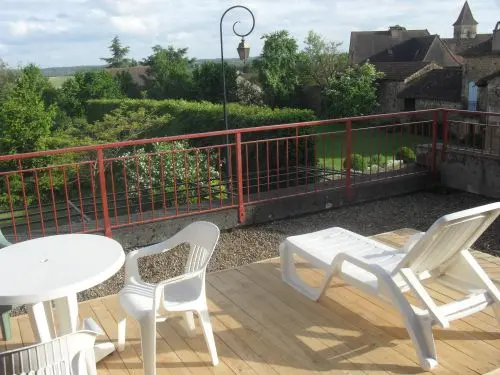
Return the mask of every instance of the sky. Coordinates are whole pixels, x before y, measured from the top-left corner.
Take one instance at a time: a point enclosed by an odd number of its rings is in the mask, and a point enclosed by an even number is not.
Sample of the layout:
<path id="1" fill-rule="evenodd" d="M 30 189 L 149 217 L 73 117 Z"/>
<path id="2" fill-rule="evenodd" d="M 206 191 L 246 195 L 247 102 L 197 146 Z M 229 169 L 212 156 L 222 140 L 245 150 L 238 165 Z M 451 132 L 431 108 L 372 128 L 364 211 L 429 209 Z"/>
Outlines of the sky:
<path id="1" fill-rule="evenodd" d="M 0 57 L 11 66 L 16 66 L 34 63 L 41 67 L 103 64 L 99 57 L 109 57 L 108 47 L 112 38 L 117 34 L 123 43 L 130 47 L 130 56 L 139 60 L 151 54 L 151 47 L 158 44 L 163 46 L 188 47 L 188 56 L 199 58 L 220 58 L 219 23 L 222 13 L 232 5 L 244 5 L 251 9 L 255 16 L 255 30 L 245 39 L 251 48 L 250 56 L 259 56 L 263 44 L 262 35 L 285 28 L 295 37 L 301 46 L 308 31 L 312 29 L 329 40 L 343 43 L 343 49 L 348 50 L 351 31 L 387 29 L 391 25 L 399 24 L 409 29 L 428 29 L 431 34 L 438 34 L 442 37 L 452 37 L 454 23 L 463 5 L 464 0 L 253 0 L 243 1 L 221 0 L 0 0 Z M 240 39 L 233 34 L 232 26 L 235 21 L 242 20 L 235 28 L 240 33 L 246 33 L 251 26 L 251 16 L 243 10 L 235 9 L 227 13 L 223 23 L 224 43 L 224 53 L 226 57 L 237 57 L 236 48 Z M 491 33 L 500 17 L 500 0 L 469 0 L 475 19 L 479 22 L 478 33 Z"/>

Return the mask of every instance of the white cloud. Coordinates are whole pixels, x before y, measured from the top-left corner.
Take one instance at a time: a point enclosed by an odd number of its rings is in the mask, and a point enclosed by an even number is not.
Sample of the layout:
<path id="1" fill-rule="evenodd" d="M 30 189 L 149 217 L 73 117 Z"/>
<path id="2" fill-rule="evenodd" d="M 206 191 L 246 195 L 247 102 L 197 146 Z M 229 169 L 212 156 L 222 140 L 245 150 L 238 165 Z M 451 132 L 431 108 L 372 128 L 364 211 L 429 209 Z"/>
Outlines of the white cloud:
<path id="1" fill-rule="evenodd" d="M 107 13 L 103 10 L 99 8 L 92 8 L 91 10 L 90 8 L 89 16 L 90 18 L 101 19 L 106 17 L 107 15 Z"/>
<path id="2" fill-rule="evenodd" d="M 53 22 L 34 20 L 19 20 L 21 21 L 8 22 L 9 31 L 12 36 L 19 37 L 27 36 L 28 34 L 38 32 L 43 32 L 51 34 L 57 34 L 68 30 L 67 26 Z"/>
<path id="3" fill-rule="evenodd" d="M 240 0 L 0 0 L 2 7 L 0 14 L 0 43 L 9 49 L 2 51 L 2 57 L 14 65 L 18 61 L 38 63 L 43 66 L 60 65 L 101 64 L 99 58 L 108 54 L 107 46 L 114 35 L 118 34 L 125 45 L 130 46 L 131 57 L 140 59 L 150 54 L 154 44 L 188 47 L 190 56 L 200 58 L 214 58 L 220 56 L 219 33 L 219 21 L 222 14 L 228 7 L 240 4 Z M 399 24 L 408 28 L 427 29 L 444 37 L 452 37 L 453 25 L 465 0 L 334 0 L 245 0 L 244 4 L 253 11 L 256 21 L 255 30 L 246 39 L 251 46 L 251 56 L 259 55 L 263 42 L 260 38 L 263 34 L 285 28 L 301 43 L 311 28 L 331 40 L 343 42 L 343 48 L 348 49 L 351 31 L 387 29 L 390 25 Z M 490 33 L 498 20 L 500 0 L 470 0 L 469 4 L 479 25 L 478 32 Z M 230 29 L 235 21 L 241 20 L 238 31 L 246 31 L 250 25 L 251 17 L 239 8 L 227 14 L 224 23 L 224 49 L 226 57 L 237 57 L 236 48 L 239 40 Z"/>
<path id="4" fill-rule="evenodd" d="M 110 19 L 111 23 L 117 30 L 126 34 L 137 35 L 149 36 L 157 34 L 159 23 L 156 17 L 142 17 L 130 15 L 123 15 L 119 16 L 111 16 Z"/>

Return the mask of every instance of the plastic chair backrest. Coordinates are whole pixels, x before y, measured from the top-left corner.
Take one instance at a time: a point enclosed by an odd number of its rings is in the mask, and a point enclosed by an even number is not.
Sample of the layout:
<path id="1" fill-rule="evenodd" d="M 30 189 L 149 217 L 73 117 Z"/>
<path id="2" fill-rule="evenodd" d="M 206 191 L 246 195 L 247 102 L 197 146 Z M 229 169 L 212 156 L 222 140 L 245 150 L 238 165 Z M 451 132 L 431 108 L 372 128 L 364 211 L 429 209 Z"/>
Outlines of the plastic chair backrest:
<path id="1" fill-rule="evenodd" d="M 215 225 L 209 222 L 199 221 L 191 224 L 182 230 L 182 236 L 185 237 L 185 242 L 190 244 L 190 252 L 185 267 L 185 272 L 195 272 L 200 270 L 206 268 L 214 251 L 219 238 L 220 232 L 219 228 Z"/>
<path id="2" fill-rule="evenodd" d="M 6 247 L 12 245 L 12 243 L 7 240 L 3 234 L 1 230 L 0 231 L 0 249 L 4 247 Z"/>
<path id="3" fill-rule="evenodd" d="M 0 353 L 0 375 L 17 375 L 33 373 L 48 375 L 94 375 L 97 373 L 94 354 L 94 346 L 96 333 L 91 331 L 80 331 L 59 337 L 51 341 L 9 351 Z"/>
<path id="4" fill-rule="evenodd" d="M 411 249 L 401 263 L 399 269 L 402 267 L 409 267 L 416 273 L 435 270 L 447 262 L 459 252 L 465 249 L 469 249 L 483 233 L 495 220 L 500 214 L 500 202 L 490 204 L 481 206 L 446 215 L 438 219 Z"/>

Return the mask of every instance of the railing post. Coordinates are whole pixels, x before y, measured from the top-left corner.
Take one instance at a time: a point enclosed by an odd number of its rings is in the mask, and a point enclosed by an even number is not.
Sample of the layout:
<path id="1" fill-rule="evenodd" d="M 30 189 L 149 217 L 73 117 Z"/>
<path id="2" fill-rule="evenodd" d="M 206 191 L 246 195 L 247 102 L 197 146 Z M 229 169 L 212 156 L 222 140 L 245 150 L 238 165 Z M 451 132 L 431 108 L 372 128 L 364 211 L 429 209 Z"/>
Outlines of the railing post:
<path id="1" fill-rule="evenodd" d="M 98 167 L 99 179 L 100 183 L 101 201 L 103 212 L 103 217 L 105 234 L 108 238 L 112 236 L 109 214 L 107 197 L 107 193 L 105 177 L 104 158 L 103 152 L 102 148 L 98 148 L 97 151 Z"/>
<path id="2" fill-rule="evenodd" d="M 346 171 L 346 188 L 347 198 L 351 200 L 352 194 L 351 188 L 352 190 L 351 181 L 351 148 L 352 124 L 352 120 L 348 120 L 346 123 L 346 167 L 345 165 Z"/>
<path id="3" fill-rule="evenodd" d="M 442 116 L 443 122 L 443 126 L 442 135 L 443 141 L 442 139 L 441 157 L 441 161 L 444 162 L 446 157 L 446 151 L 448 143 L 448 130 L 449 125 L 448 120 L 448 112 L 447 110 L 443 110 L 443 118 Z"/>
<path id="4" fill-rule="evenodd" d="M 439 110 L 437 110 L 433 112 L 432 133 L 432 145 L 431 166 L 431 173 L 435 173 L 436 169 L 437 141 L 437 134 L 438 114 Z"/>
<path id="5" fill-rule="evenodd" d="M 239 131 L 236 135 L 236 166 L 237 178 L 238 200 L 238 217 L 239 223 L 243 223 L 245 220 L 244 196 L 243 191 L 243 170 L 242 155 L 241 138 L 241 134 Z"/>

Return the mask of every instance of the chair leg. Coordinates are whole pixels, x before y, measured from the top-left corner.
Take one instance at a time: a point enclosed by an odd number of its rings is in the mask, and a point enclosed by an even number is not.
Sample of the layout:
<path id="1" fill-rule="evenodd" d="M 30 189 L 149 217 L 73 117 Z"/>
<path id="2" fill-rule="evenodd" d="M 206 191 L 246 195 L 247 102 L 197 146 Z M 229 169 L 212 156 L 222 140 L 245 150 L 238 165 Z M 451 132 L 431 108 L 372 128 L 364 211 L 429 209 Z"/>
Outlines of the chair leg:
<path id="1" fill-rule="evenodd" d="M 143 360 L 144 374 L 147 375 L 156 375 L 156 321 L 154 316 L 147 316 L 140 321 L 139 320 L 140 325 L 141 337 L 141 343 Z"/>
<path id="2" fill-rule="evenodd" d="M 201 324 L 206 342 L 208 347 L 212 362 L 213 366 L 217 366 L 219 362 L 212 328 L 210 320 L 209 312 L 207 310 L 203 310 L 198 312 L 200 317 Z"/>
<path id="3" fill-rule="evenodd" d="M 196 329 L 193 312 L 192 311 L 188 311 L 184 313 L 184 318 L 185 326 L 187 334 L 191 337 L 194 336 L 195 329 Z"/>
<path id="4" fill-rule="evenodd" d="M 125 347 L 126 335 L 126 316 L 122 316 L 118 323 L 118 340 L 117 338 L 118 344 L 118 351 L 123 351 Z"/>
<path id="5" fill-rule="evenodd" d="M 0 326 L 4 340 L 7 341 L 11 340 L 12 336 L 10 321 L 10 311 L 12 308 L 12 306 L 0 306 L 1 319 Z"/>

